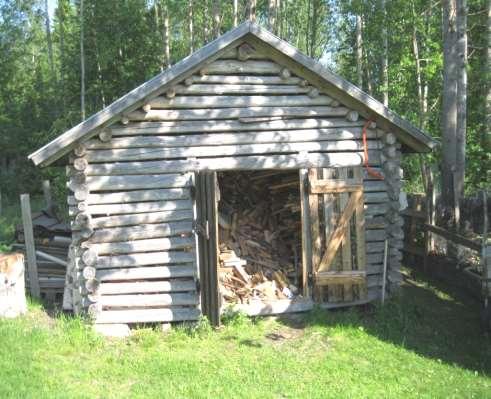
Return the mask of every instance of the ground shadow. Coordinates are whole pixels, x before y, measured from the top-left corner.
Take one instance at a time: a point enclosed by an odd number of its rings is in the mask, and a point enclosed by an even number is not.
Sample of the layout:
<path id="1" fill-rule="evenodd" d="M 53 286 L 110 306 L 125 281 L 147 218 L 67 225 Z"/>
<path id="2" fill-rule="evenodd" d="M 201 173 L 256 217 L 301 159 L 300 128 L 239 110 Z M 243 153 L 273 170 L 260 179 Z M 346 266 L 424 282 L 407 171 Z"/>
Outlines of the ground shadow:
<path id="1" fill-rule="evenodd" d="M 491 376 L 491 337 L 481 331 L 480 318 L 481 303 L 464 289 L 461 275 L 453 267 L 449 267 L 444 279 L 431 277 L 416 270 L 406 269 L 406 277 L 398 296 L 388 301 L 384 307 L 377 305 L 368 305 L 347 310 L 328 311 L 317 309 L 303 316 L 301 320 L 297 316 L 293 318 L 285 316 L 279 320 L 290 327 L 299 328 L 317 325 L 332 327 L 341 326 L 363 327 L 365 331 L 381 340 L 403 347 L 426 357 L 486 374 Z"/>

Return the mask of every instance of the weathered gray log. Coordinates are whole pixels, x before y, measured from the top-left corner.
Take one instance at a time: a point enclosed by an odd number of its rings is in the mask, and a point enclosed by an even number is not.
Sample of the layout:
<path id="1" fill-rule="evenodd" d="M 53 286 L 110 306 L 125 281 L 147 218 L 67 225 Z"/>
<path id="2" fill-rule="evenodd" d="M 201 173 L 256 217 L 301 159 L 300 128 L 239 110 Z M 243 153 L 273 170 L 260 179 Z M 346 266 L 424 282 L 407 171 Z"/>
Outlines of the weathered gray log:
<path id="1" fill-rule="evenodd" d="M 96 278 L 96 268 L 92 266 L 85 266 L 83 270 L 83 277 L 87 280 Z"/>
<path id="2" fill-rule="evenodd" d="M 184 147 L 180 148 L 139 148 L 104 150 L 94 150 L 88 151 L 87 160 L 94 162 L 123 161 L 133 161 L 187 157 L 218 157 L 238 155 L 292 152 L 346 151 L 359 151 L 363 149 L 362 143 L 358 141 L 345 140 L 332 142 L 328 141 L 324 142 L 286 143 L 279 142 L 277 143 L 255 144 L 236 145 Z M 100 187 L 105 188 L 109 187 L 105 180 L 88 177 L 88 183 L 91 191 L 95 190 Z M 180 187 L 178 185 L 173 185 L 164 186 L 159 184 L 153 176 L 145 187 L 141 182 L 132 188 Z M 113 188 L 125 188 L 125 185 L 131 182 L 122 180 L 122 184 Z M 368 143 L 369 148 L 376 148 L 376 142 L 372 143 Z M 113 177 L 114 182 L 122 179 Z"/>
<path id="3" fill-rule="evenodd" d="M 117 176 L 91 176 L 87 177 L 87 185 L 91 191 L 111 191 L 137 189 L 168 188 L 186 187 L 190 185 L 189 175 L 177 174 L 161 174 L 157 175 L 139 175 Z M 109 158 L 112 158 L 109 154 L 112 151 L 108 151 Z M 113 155 L 112 160 L 117 156 Z M 124 151 L 133 151 L 131 150 L 121 150 Z M 151 156 L 148 152 L 147 155 Z"/>
<path id="4" fill-rule="evenodd" d="M 105 129 L 101 131 L 98 136 L 100 141 L 104 142 L 108 142 L 111 140 L 112 136 L 112 131 L 109 129 Z"/>
<path id="5" fill-rule="evenodd" d="M 176 210 L 174 211 L 157 212 L 138 214 L 124 215 L 120 215 L 104 217 L 98 217 L 93 219 L 92 224 L 93 228 L 100 228 L 136 225 L 150 223 L 174 222 L 175 221 L 191 220 L 193 217 L 193 212 L 190 210 Z M 96 234 L 99 234 L 98 230 Z M 94 236 L 90 237 L 94 239 Z"/>
<path id="6" fill-rule="evenodd" d="M 106 149 L 137 148 L 145 147 L 149 148 L 160 147 L 180 147 L 203 146 L 219 146 L 231 144 L 235 144 L 239 145 L 250 144 L 288 142 L 331 141 L 347 141 L 355 139 L 361 140 L 362 136 L 362 128 L 326 128 L 324 129 L 288 130 L 282 131 L 266 131 L 258 132 L 252 131 L 245 133 L 225 133 L 170 136 L 147 136 L 143 137 L 139 136 L 132 137 L 114 138 L 111 142 L 105 143 L 94 140 L 88 142 L 87 147 L 91 149 Z M 377 148 L 377 144 L 370 140 L 367 142 L 368 148 Z"/>
<path id="7" fill-rule="evenodd" d="M 87 213 L 81 212 L 76 215 L 74 220 L 74 224 L 80 228 L 84 228 L 91 227 L 91 216 Z"/>
<path id="8" fill-rule="evenodd" d="M 179 85 L 175 87 L 176 93 L 181 94 L 212 95 L 242 94 L 246 95 L 271 94 L 275 95 L 282 94 L 304 94 L 309 93 L 310 88 L 306 87 L 300 87 L 297 85 L 262 85 L 258 84 L 254 85 L 248 84 L 221 84 L 217 85 L 213 84 L 194 84 L 190 86 Z"/>
<path id="9" fill-rule="evenodd" d="M 20 198 L 21 202 L 21 206 L 24 237 L 26 249 L 30 294 L 35 298 L 40 298 L 40 288 L 37 264 L 36 262 L 35 247 L 32 220 L 29 194 L 21 194 Z"/>
<path id="10" fill-rule="evenodd" d="M 142 240 L 153 238 L 159 238 L 183 235 L 191 233 L 193 228 L 191 222 L 174 222 L 176 223 L 145 224 L 129 227 L 119 227 L 97 230 L 91 238 L 86 242 L 89 244 L 119 242 Z"/>
<path id="11" fill-rule="evenodd" d="M 195 308 L 175 308 L 171 309 L 167 308 L 157 308 L 153 309 L 123 310 L 105 310 L 99 313 L 95 319 L 95 324 L 104 323 L 134 323 L 157 322 L 169 322 L 193 320 L 197 320 L 200 315 L 200 311 Z"/>
<path id="12" fill-rule="evenodd" d="M 97 279 L 102 282 L 113 281 L 141 280 L 148 279 L 162 279 L 177 278 L 194 277 L 196 273 L 196 266 L 192 264 L 190 265 L 168 266 L 159 266 L 115 269 L 103 270 L 97 270 L 96 275 Z"/>
<path id="13" fill-rule="evenodd" d="M 224 74 L 232 75 L 237 73 L 242 74 L 261 75 L 265 74 L 276 75 L 281 73 L 282 67 L 274 62 L 268 61 L 239 61 L 229 60 L 225 61 L 217 60 L 207 65 L 200 71 L 201 75 Z"/>
<path id="14" fill-rule="evenodd" d="M 386 234 L 385 229 L 367 229 L 365 232 L 365 238 L 366 242 L 375 242 L 384 241 L 386 237 Z"/>
<path id="15" fill-rule="evenodd" d="M 315 98 L 311 98 L 305 95 L 283 95 L 273 96 L 261 95 L 239 96 L 229 96 L 221 95 L 213 96 L 179 96 L 170 99 L 165 97 L 156 97 L 150 101 L 152 109 L 147 115 L 155 109 L 186 109 L 193 108 L 198 109 L 205 108 L 266 107 L 283 107 L 306 106 L 328 106 L 333 101 L 330 97 L 325 95 L 321 95 Z"/>
<path id="16" fill-rule="evenodd" d="M 162 292 L 187 292 L 196 290 L 196 284 L 193 279 L 185 280 L 181 280 L 162 281 L 135 282 L 117 283 L 102 283 L 98 288 L 98 292 L 100 295 L 123 294 L 157 293 Z"/>
<path id="17" fill-rule="evenodd" d="M 86 203 L 91 205 L 106 204 L 123 203 L 140 202 L 166 200 L 185 199 L 190 198 L 190 190 L 186 188 L 174 188 L 172 189 L 161 189 L 147 190 L 127 191 L 106 193 L 100 194 L 96 193 L 90 194 L 87 198 Z M 68 196 L 68 204 L 73 206 L 78 204 L 73 196 Z"/>
<path id="18" fill-rule="evenodd" d="M 353 121 L 358 121 L 359 115 L 357 111 L 352 110 L 347 113 L 346 118 L 349 121 L 355 122 Z"/>
<path id="19" fill-rule="evenodd" d="M 267 84 L 282 85 L 299 85 L 302 83 L 302 79 L 295 77 L 291 77 L 287 79 L 282 78 L 279 76 L 272 76 L 268 75 L 262 76 L 254 75 L 256 76 L 238 75 L 207 75 L 201 76 L 197 75 L 193 75 L 188 82 L 189 84 L 198 83 L 232 84 L 239 84 L 262 85 Z"/>
<path id="20" fill-rule="evenodd" d="M 179 210 L 192 209 L 192 204 L 190 200 L 166 200 L 162 201 L 141 202 L 114 204 L 88 205 L 88 211 L 92 216 L 99 215 L 135 214 L 138 213 L 159 212 L 164 211 Z M 77 210 L 74 206 L 69 209 L 69 214 L 76 214 Z"/>
<path id="21" fill-rule="evenodd" d="M 195 259 L 195 254 L 190 252 L 170 251 L 162 251 L 158 252 L 138 253 L 113 256 L 103 256 L 99 257 L 97 265 L 98 269 L 125 267 L 131 267 L 153 265 L 176 264 L 193 262 Z"/>
<path id="22" fill-rule="evenodd" d="M 129 113 L 129 118 L 133 121 L 182 121 L 203 120 L 207 121 L 214 120 L 259 117 L 265 116 L 270 117 L 280 116 L 289 117 L 336 117 L 345 116 L 348 111 L 345 107 L 314 106 L 306 107 L 303 103 L 298 106 L 275 107 L 261 106 L 252 106 L 244 108 L 237 108 L 233 107 L 225 108 L 183 109 L 165 109 L 157 110 L 153 109 L 147 112 L 136 111 Z"/>
<path id="23" fill-rule="evenodd" d="M 113 307 L 146 307 L 169 306 L 184 306 L 197 305 L 198 301 L 196 294 L 190 293 L 175 293 L 171 294 L 159 294 L 137 295 L 105 295 L 101 296 L 98 302 L 104 307 L 108 308 Z"/>
<path id="24" fill-rule="evenodd" d="M 80 143 L 79 144 L 75 146 L 73 150 L 73 154 L 77 157 L 83 157 L 83 156 L 85 153 L 85 148 L 84 144 Z"/>
<path id="25" fill-rule="evenodd" d="M 93 244 L 89 247 L 96 251 L 99 255 L 116 254 L 123 254 L 150 251 L 160 251 L 193 248 L 195 244 L 194 238 L 184 237 L 185 238 L 178 237 L 173 238 L 167 238 L 147 239 L 132 241 Z"/>
<path id="26" fill-rule="evenodd" d="M 35 253 L 38 257 L 52 262 L 59 265 L 66 267 L 67 267 L 67 262 L 64 260 L 54 256 L 38 250 L 36 250 Z"/>
<path id="27" fill-rule="evenodd" d="M 88 165 L 88 163 L 86 159 L 84 158 L 75 158 L 73 162 L 73 166 L 77 171 L 81 171 L 85 170 Z"/>
<path id="28" fill-rule="evenodd" d="M 183 172 L 191 170 L 230 170 L 245 169 L 249 170 L 266 169 L 292 169 L 318 167 L 332 167 L 357 166 L 363 164 L 363 152 L 337 152 L 335 153 L 317 153 L 301 154 L 273 155 L 261 156 L 257 155 L 244 157 L 227 157 L 195 159 L 140 162 L 119 162 L 112 164 L 108 163 L 100 165 L 92 164 L 88 170 L 91 176 L 113 174 L 123 174 L 140 173 L 144 171 L 149 174 L 179 172 Z M 376 166 L 380 164 L 380 153 L 377 151 L 369 151 L 370 166 Z"/>
<path id="29" fill-rule="evenodd" d="M 98 259 L 98 254 L 96 250 L 91 248 L 89 248 L 82 253 L 82 260 L 86 266 L 93 266 L 97 264 L 99 257 Z"/>
<path id="30" fill-rule="evenodd" d="M 133 123 L 125 127 L 116 124 L 112 129 L 113 135 L 115 137 L 167 134 L 196 133 L 236 132 L 243 131 L 250 131 L 254 132 L 284 130 L 322 129 L 329 128 L 351 128 L 362 127 L 363 122 L 350 122 L 345 119 L 337 118 L 330 118 L 316 119 L 312 118 L 304 119 L 287 119 L 282 116 L 276 116 L 281 119 L 266 120 L 258 122 L 252 122 L 244 123 L 238 120 L 190 121 L 146 122 Z M 376 131 L 371 130 L 367 130 L 367 138 L 371 139 L 377 137 Z"/>

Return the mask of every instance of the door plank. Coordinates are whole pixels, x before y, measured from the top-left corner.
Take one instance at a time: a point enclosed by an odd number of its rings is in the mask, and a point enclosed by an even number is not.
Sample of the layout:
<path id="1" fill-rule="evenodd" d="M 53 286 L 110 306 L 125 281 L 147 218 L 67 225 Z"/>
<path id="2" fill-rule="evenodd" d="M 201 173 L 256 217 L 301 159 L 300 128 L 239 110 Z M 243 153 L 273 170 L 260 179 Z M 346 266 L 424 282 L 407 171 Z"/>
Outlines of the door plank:
<path id="1" fill-rule="evenodd" d="M 362 196 L 362 191 L 355 191 L 351 196 L 339 220 L 338 225 L 333 233 L 329 239 L 328 244 L 326 250 L 317 270 L 318 272 L 327 270 L 329 267 L 345 235 L 346 231 L 349 221 L 355 210 L 355 206 Z"/>

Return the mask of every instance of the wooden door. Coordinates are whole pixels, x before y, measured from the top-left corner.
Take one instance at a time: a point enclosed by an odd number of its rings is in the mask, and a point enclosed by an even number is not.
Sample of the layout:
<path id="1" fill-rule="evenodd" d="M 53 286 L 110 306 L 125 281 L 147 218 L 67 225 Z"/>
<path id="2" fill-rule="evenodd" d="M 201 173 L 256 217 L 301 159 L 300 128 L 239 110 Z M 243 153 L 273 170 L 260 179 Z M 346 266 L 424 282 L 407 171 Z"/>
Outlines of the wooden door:
<path id="1" fill-rule="evenodd" d="M 347 304 L 365 300 L 367 295 L 365 266 L 366 258 L 363 200 L 363 187 L 362 172 L 360 167 L 321 169 L 305 169 L 300 171 L 302 190 L 302 218 L 304 241 L 304 294 L 308 295 L 311 287 L 315 301 L 342 304 Z"/>
<path id="2" fill-rule="evenodd" d="M 201 310 L 203 315 L 207 316 L 211 324 L 217 326 L 220 322 L 220 305 L 219 300 L 218 277 L 218 216 L 217 205 L 219 198 L 217 179 L 216 172 L 205 172 L 196 172 L 196 211 L 197 215 L 195 229 L 198 239 L 199 284 L 201 299 Z"/>

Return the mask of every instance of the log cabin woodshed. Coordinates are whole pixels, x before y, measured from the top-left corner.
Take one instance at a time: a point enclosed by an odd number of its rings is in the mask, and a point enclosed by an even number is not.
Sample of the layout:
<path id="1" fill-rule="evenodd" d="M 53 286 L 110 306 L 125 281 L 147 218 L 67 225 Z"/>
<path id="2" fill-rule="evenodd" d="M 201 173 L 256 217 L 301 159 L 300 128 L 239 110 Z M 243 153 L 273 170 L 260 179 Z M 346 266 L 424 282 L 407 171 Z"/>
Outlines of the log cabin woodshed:
<path id="1" fill-rule="evenodd" d="M 228 300 L 251 315 L 310 309 L 315 301 L 328 308 L 360 304 L 377 299 L 381 295 L 384 240 L 389 239 L 387 291 L 395 290 L 401 280 L 402 221 L 398 211 L 402 172 L 400 166 L 402 152 L 430 152 L 436 142 L 373 98 L 256 24 L 247 21 L 132 91 L 29 156 L 36 165 L 45 166 L 66 155 L 72 233 L 65 293 L 75 313 L 89 313 L 97 324 L 164 323 L 197 319 L 203 313 L 216 325 Z M 247 218 L 249 226 L 240 225 Z"/>

